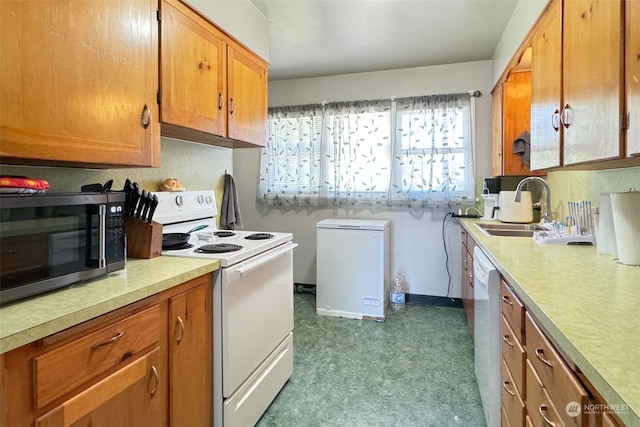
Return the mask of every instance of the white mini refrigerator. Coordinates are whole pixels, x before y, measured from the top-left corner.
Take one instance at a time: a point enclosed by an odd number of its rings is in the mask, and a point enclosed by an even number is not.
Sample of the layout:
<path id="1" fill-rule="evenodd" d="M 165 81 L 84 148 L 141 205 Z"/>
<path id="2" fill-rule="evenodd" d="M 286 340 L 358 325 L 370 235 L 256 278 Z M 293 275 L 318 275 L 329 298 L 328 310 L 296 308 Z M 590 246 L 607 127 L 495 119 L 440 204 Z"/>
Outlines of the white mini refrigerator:
<path id="1" fill-rule="evenodd" d="M 316 309 L 317 314 L 338 317 L 384 321 L 386 316 L 390 286 L 390 220 L 339 219 L 326 219 L 317 223 Z"/>

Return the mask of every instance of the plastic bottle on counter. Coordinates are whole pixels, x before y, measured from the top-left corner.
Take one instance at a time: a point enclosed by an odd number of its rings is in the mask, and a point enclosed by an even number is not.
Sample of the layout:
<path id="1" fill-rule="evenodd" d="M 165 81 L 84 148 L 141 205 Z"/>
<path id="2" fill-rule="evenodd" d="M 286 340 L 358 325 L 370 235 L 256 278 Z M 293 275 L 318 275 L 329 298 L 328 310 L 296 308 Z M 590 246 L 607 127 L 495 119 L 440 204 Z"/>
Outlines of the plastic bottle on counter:
<path id="1" fill-rule="evenodd" d="M 405 308 L 405 284 L 406 280 L 403 273 L 399 273 L 394 280 L 394 283 L 389 296 L 391 307 L 394 312 L 404 312 Z"/>

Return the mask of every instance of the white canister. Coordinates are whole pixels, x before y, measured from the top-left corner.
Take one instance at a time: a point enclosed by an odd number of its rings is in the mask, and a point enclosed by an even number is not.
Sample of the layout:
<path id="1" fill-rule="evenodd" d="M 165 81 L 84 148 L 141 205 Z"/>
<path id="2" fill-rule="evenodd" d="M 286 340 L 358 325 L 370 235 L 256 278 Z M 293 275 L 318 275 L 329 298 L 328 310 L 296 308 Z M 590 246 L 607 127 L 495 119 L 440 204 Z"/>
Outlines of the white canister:
<path id="1" fill-rule="evenodd" d="M 531 192 L 527 191 L 521 191 L 521 197 L 520 202 L 515 202 L 514 199 L 516 192 L 514 191 L 500 191 L 498 217 L 499 220 L 503 222 L 516 223 L 529 223 L 533 221 L 533 213 Z"/>
<path id="2" fill-rule="evenodd" d="M 618 257 L 619 261 L 624 264 L 631 265 L 640 265 L 640 192 L 634 191 L 635 192 L 615 193 L 611 193 L 611 208 L 615 233 Z"/>

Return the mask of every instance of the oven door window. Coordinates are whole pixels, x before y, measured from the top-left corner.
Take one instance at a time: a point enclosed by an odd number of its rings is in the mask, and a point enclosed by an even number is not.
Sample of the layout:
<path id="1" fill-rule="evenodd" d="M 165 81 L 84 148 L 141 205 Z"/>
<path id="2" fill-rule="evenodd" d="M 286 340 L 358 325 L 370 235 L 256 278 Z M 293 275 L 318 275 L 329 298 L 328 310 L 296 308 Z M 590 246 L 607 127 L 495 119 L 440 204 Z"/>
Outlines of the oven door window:
<path id="1" fill-rule="evenodd" d="M 96 268 L 98 263 L 100 222 L 97 205 L 67 205 L 63 206 L 30 207 L 3 209 L 0 224 L 0 289 L 7 289 L 60 276 L 79 273 Z"/>

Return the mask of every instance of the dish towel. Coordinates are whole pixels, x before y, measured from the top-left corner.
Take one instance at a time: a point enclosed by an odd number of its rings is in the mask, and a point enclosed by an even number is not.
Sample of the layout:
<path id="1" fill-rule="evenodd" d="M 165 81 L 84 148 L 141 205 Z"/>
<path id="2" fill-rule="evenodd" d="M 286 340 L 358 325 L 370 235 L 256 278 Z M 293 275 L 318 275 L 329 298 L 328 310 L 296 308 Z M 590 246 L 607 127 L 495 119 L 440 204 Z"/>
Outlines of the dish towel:
<path id="1" fill-rule="evenodd" d="M 243 228 L 236 186 L 233 177 L 229 174 L 225 174 L 223 195 L 220 222 L 220 228 L 230 230 Z"/>
<path id="2" fill-rule="evenodd" d="M 530 165 L 530 135 L 528 131 L 524 131 L 513 141 L 513 153 L 521 156 L 523 161 L 526 165 Z"/>

